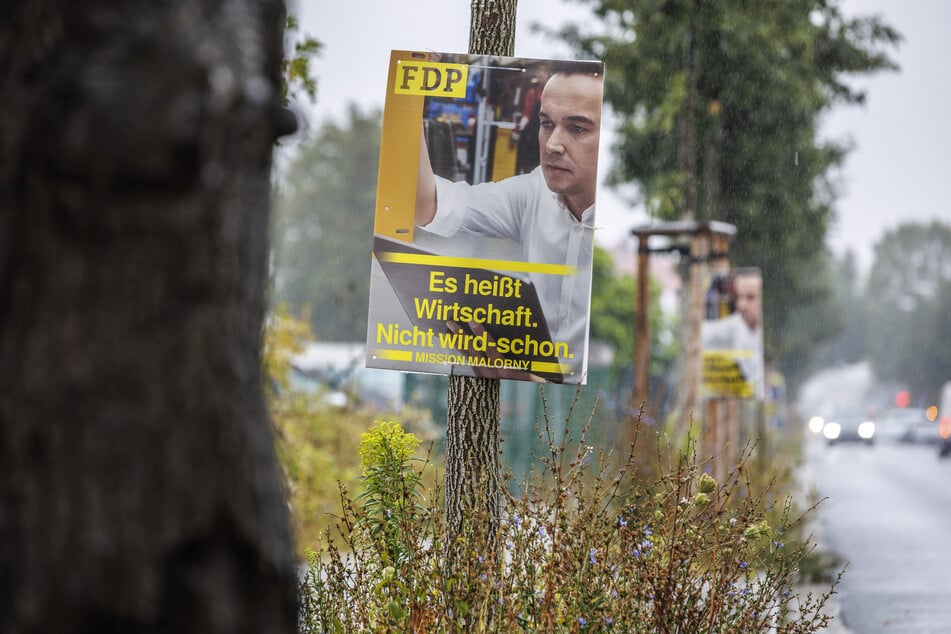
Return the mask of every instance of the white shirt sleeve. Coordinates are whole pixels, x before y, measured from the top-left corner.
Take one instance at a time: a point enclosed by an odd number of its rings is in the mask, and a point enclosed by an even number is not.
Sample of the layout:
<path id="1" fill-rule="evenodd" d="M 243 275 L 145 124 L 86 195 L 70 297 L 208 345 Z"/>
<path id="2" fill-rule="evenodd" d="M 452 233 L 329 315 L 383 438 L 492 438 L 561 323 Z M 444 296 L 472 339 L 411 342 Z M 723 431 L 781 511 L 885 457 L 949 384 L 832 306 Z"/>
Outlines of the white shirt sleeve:
<path id="1" fill-rule="evenodd" d="M 443 236 L 451 236 L 459 230 L 495 238 L 503 238 L 520 242 L 522 212 L 531 196 L 531 179 L 526 175 L 509 178 L 503 181 L 473 186 L 465 182 L 454 182 L 436 176 L 437 210 L 434 219 L 424 228 L 430 232 Z"/>

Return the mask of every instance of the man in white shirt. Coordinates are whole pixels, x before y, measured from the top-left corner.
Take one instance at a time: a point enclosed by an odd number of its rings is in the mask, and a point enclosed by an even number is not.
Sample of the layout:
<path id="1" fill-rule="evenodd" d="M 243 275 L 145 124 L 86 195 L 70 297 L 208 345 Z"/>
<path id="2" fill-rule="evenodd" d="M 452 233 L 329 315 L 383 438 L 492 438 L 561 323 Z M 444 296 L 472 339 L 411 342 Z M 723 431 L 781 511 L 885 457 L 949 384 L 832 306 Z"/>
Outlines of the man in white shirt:
<path id="1" fill-rule="evenodd" d="M 740 270 L 733 277 L 734 312 L 723 318 L 705 321 L 702 326 L 703 346 L 705 351 L 710 350 L 728 351 L 734 355 L 738 366 L 752 389 L 752 396 L 757 399 L 765 398 L 765 382 L 763 360 L 762 302 L 762 277 L 758 271 Z"/>
<path id="2" fill-rule="evenodd" d="M 572 267 L 572 275 L 531 273 L 553 341 L 567 341 L 569 355 L 560 361 L 570 366 L 573 379 L 566 377 L 567 382 L 579 382 L 585 369 L 582 360 L 586 357 L 594 231 L 594 211 L 603 81 L 600 73 L 574 71 L 570 68 L 555 69 L 542 92 L 540 114 L 539 144 L 540 166 L 531 172 L 500 181 L 472 186 L 464 182 L 452 182 L 433 175 L 425 143 L 421 144 L 415 223 L 436 235 L 449 236 L 459 231 L 512 240 L 519 244 L 525 261 Z M 479 374 L 510 378 L 511 370 L 493 370 Z M 476 334 L 482 333 L 480 324 L 469 324 Z"/>

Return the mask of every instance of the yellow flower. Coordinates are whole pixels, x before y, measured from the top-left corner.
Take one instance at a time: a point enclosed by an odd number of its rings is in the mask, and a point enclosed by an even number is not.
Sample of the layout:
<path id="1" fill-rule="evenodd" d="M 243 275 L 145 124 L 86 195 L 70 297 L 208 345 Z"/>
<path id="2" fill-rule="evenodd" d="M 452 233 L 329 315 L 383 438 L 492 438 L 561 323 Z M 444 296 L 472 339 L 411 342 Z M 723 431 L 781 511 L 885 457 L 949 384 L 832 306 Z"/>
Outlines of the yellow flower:
<path id="1" fill-rule="evenodd" d="M 389 420 L 379 419 L 366 433 L 361 434 L 361 439 L 359 445 L 359 452 L 361 463 L 365 472 L 372 467 L 380 467 L 392 460 L 402 463 L 411 458 L 421 442 L 413 434 L 404 432 L 398 422 Z"/>
<path id="2" fill-rule="evenodd" d="M 698 481 L 698 489 L 701 493 L 705 493 L 707 494 L 712 492 L 716 489 L 717 483 L 715 479 L 708 474 L 704 473 L 700 477 Z"/>

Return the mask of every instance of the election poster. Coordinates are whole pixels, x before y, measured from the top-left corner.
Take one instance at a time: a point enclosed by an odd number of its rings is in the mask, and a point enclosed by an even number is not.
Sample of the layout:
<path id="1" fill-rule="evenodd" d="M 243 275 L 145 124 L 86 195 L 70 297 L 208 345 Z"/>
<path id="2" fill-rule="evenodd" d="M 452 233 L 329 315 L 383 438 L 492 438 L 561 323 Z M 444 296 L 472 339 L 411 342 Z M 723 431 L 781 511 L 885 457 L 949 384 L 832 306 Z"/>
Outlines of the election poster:
<path id="1" fill-rule="evenodd" d="M 714 276 L 707 292 L 706 316 L 701 329 L 703 344 L 702 392 L 705 397 L 712 398 L 726 397 L 763 400 L 765 396 L 762 313 L 763 301 L 763 284 L 760 269 L 743 267 L 728 274 Z"/>
<path id="2" fill-rule="evenodd" d="M 388 69 L 373 238 L 366 366 L 412 372 L 470 375 L 553 383 L 582 384 L 586 378 L 603 74 L 603 63 L 393 50 Z"/>

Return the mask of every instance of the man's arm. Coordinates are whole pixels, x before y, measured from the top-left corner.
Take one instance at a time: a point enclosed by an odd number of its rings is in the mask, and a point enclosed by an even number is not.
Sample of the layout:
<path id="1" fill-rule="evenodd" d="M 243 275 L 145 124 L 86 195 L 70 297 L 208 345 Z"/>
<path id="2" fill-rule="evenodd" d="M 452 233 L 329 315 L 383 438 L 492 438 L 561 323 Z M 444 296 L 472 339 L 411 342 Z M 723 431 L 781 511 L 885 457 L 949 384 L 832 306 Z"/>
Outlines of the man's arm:
<path id="1" fill-rule="evenodd" d="M 425 138 L 425 134 L 421 132 L 415 213 L 415 224 L 419 226 L 426 226 L 432 221 L 436 214 L 437 202 L 435 179 Z"/>

